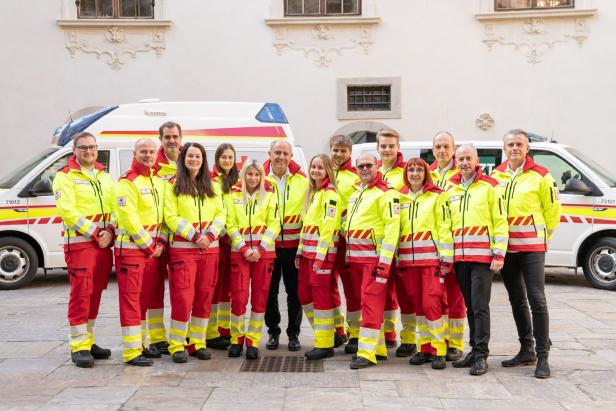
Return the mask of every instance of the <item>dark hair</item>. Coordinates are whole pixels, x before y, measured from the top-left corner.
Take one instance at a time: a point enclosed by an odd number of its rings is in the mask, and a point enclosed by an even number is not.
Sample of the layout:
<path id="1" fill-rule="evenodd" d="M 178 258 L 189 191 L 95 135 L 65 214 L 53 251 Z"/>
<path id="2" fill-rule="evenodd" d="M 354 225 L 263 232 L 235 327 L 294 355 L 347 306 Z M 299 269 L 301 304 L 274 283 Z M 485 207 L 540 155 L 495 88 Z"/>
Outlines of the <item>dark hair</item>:
<path id="1" fill-rule="evenodd" d="M 182 194 L 203 197 L 215 197 L 210 176 L 205 149 L 198 143 L 186 143 L 180 153 L 177 163 L 177 171 L 175 179 L 174 193 L 177 197 Z M 194 182 L 192 180 L 185 164 L 185 158 L 190 147 L 196 147 L 201 153 L 203 162 Z"/>
<path id="2" fill-rule="evenodd" d="M 182 131 L 181 127 L 178 123 L 170 121 L 166 122 L 159 127 L 159 138 L 162 139 L 163 135 L 163 129 L 166 128 L 170 128 L 177 127 L 180 137 L 182 136 Z"/>
<path id="3" fill-rule="evenodd" d="M 77 133 L 73 138 L 73 146 L 76 147 L 78 142 L 80 139 L 89 137 L 94 139 L 96 142 L 96 139 L 94 135 L 89 132 L 79 132 L 81 133 Z"/>
<path id="4" fill-rule="evenodd" d="M 232 144 L 227 143 L 223 143 L 218 146 L 215 152 L 215 165 L 220 173 L 222 182 L 221 187 L 223 193 L 229 193 L 232 187 L 236 184 L 239 179 L 239 172 L 236 163 L 236 152 Z M 220 164 L 220 158 L 225 150 L 229 149 L 233 151 L 234 159 L 234 163 L 231 169 L 228 174 L 224 172 Z"/>
<path id="5" fill-rule="evenodd" d="M 410 158 L 405 165 L 403 174 L 404 184 L 410 188 L 410 180 L 409 182 L 407 171 L 410 166 L 418 166 L 424 168 L 424 179 L 422 183 L 424 185 L 428 183 L 432 184 L 432 181 L 430 173 L 429 167 L 426 161 L 420 158 Z"/>

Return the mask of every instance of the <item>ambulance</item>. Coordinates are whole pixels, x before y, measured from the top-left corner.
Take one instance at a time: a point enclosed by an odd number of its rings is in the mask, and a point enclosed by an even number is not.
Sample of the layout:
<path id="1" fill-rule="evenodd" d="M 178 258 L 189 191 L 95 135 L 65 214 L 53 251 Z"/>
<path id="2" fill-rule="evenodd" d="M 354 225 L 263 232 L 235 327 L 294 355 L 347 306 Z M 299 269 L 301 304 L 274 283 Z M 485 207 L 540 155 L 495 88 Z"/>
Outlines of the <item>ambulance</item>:
<path id="1" fill-rule="evenodd" d="M 206 149 L 209 168 L 214 164 L 214 151 L 222 142 L 234 144 L 239 165 L 248 157 L 263 162 L 268 158 L 268 150 L 272 141 L 283 140 L 290 142 L 293 148 L 293 160 L 305 169 L 306 161 L 302 148 L 295 146 L 292 130 L 280 105 L 272 103 L 217 102 L 162 102 L 155 100 L 146 100 L 137 103 L 108 107 L 70 122 L 56 129 L 55 136 L 57 143 L 39 153 L 19 168 L 0 178 L 0 289 L 16 289 L 27 285 L 35 276 L 39 268 L 45 270 L 66 267 L 63 250 L 62 222 L 56 210 L 51 188 L 54 176 L 64 167 L 72 154 L 72 138 L 77 132 L 88 131 L 97 137 L 98 161 L 104 165 L 114 180 L 130 167 L 134 143 L 139 138 L 152 138 L 159 144 L 159 126 L 168 121 L 174 121 L 182 126 L 183 142 L 200 142 Z"/>
<path id="2" fill-rule="evenodd" d="M 594 287 L 609 290 L 616 290 L 616 178 L 609 172 L 587 155 L 572 147 L 547 140 L 538 136 L 531 136 L 531 147 L 529 153 L 535 162 L 547 168 L 558 185 L 562 207 L 561 221 L 549 245 L 546 257 L 546 266 L 556 266 L 576 269 L 581 266 L 586 278 Z M 456 141 L 456 144 L 472 144 L 477 149 L 484 172 L 488 174 L 505 159 L 502 141 Z M 434 159 L 431 141 L 400 141 L 400 149 L 405 159 L 416 157 L 422 158 L 430 164 Z M 376 143 L 366 143 L 353 146 L 353 162 L 361 153 L 370 153 L 377 156 Z"/>

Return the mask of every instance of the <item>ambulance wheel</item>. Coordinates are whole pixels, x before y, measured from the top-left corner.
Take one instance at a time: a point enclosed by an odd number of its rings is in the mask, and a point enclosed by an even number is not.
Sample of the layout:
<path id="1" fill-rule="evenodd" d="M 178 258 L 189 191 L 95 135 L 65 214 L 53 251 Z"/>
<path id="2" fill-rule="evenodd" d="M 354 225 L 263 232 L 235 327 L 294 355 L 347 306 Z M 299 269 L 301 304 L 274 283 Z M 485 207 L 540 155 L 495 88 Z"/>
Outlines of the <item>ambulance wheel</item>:
<path id="1" fill-rule="evenodd" d="M 588 281 L 596 288 L 608 290 L 612 290 L 616 289 L 616 238 L 605 237 L 598 239 L 587 251 L 583 263 L 583 268 L 584 274 Z"/>
<path id="2" fill-rule="evenodd" d="M 35 276 L 38 268 L 38 257 L 33 247 L 27 242 L 21 239 L 12 237 L 0 238 L 0 290 L 9 290 L 21 288 L 31 282 Z"/>

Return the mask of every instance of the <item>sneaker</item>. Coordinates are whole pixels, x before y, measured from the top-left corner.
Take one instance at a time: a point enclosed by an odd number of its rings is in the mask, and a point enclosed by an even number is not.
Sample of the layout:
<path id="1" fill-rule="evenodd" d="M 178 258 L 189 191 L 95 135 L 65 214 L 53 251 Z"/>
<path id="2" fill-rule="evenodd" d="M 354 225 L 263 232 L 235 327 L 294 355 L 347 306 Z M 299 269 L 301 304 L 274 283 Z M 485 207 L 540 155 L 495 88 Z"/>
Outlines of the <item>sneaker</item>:
<path id="1" fill-rule="evenodd" d="M 434 356 L 431 365 L 432 369 L 445 369 L 446 367 L 446 357 L 444 356 Z"/>
<path id="2" fill-rule="evenodd" d="M 220 350 L 226 350 L 230 345 L 230 340 L 222 336 L 219 336 L 214 338 L 206 340 L 206 346 L 209 348 Z"/>
<path id="3" fill-rule="evenodd" d="M 550 377 L 550 370 L 548 362 L 548 359 L 543 357 L 538 360 L 534 375 L 536 376 L 534 377 L 541 379 L 545 379 Z"/>
<path id="4" fill-rule="evenodd" d="M 475 356 L 473 352 L 472 351 L 467 354 L 465 358 L 461 360 L 453 362 L 453 366 L 456 368 L 467 368 L 472 367 L 475 361 Z"/>
<path id="5" fill-rule="evenodd" d="M 433 356 L 431 354 L 420 352 L 418 352 L 411 357 L 409 361 L 409 364 L 414 365 L 422 365 L 433 360 Z"/>
<path id="6" fill-rule="evenodd" d="M 228 356 L 231 357 L 240 357 L 243 351 L 243 345 L 239 344 L 231 344 L 231 345 L 228 351 Z"/>
<path id="7" fill-rule="evenodd" d="M 94 343 L 91 347 L 90 352 L 93 358 L 98 360 L 103 359 L 108 359 L 111 355 L 111 350 L 102 348 L 95 344 Z"/>
<path id="8" fill-rule="evenodd" d="M 173 352 L 172 359 L 174 363 L 186 363 L 188 359 L 188 356 L 185 350 L 181 350 L 174 353 Z"/>
<path id="9" fill-rule="evenodd" d="M 71 352 L 71 358 L 72 362 L 79 368 L 90 368 L 94 366 L 94 358 L 89 350 L 79 350 L 81 351 Z"/>
<path id="10" fill-rule="evenodd" d="M 207 360 L 211 359 L 211 353 L 204 348 L 201 348 L 197 350 L 191 353 L 190 352 L 190 356 L 196 357 L 200 360 Z"/>
<path id="11" fill-rule="evenodd" d="M 521 350 L 516 356 L 511 359 L 502 361 L 501 364 L 504 367 L 515 367 L 528 365 L 536 362 L 537 360 L 535 352 L 531 351 Z"/>
<path id="12" fill-rule="evenodd" d="M 152 366 L 154 362 L 150 359 L 142 355 L 140 355 L 129 361 L 125 362 L 125 364 L 133 366 Z"/>
<path id="13" fill-rule="evenodd" d="M 463 356 L 463 351 L 459 349 L 455 348 L 447 348 L 446 359 L 446 361 L 456 361 L 460 360 Z"/>
<path id="14" fill-rule="evenodd" d="M 350 338 L 348 342 L 345 347 L 345 353 L 348 354 L 352 354 L 357 353 L 358 349 L 358 338 Z"/>
<path id="15" fill-rule="evenodd" d="M 255 360 L 259 358 L 259 350 L 258 348 L 253 346 L 248 346 L 246 352 L 246 359 L 249 360 Z"/>
<path id="16" fill-rule="evenodd" d="M 150 349 L 155 349 L 159 352 L 164 355 L 170 355 L 169 349 L 169 343 L 166 341 L 162 341 L 152 344 L 150 344 Z"/>
<path id="17" fill-rule="evenodd" d="M 334 355 L 334 349 L 332 348 L 313 348 L 313 349 L 305 352 L 305 357 L 309 360 L 316 360 L 333 357 Z"/>
<path id="18" fill-rule="evenodd" d="M 395 353 L 396 357 L 409 357 L 413 355 L 417 352 L 417 348 L 416 344 L 409 344 L 403 343 L 397 348 Z"/>
<path id="19" fill-rule="evenodd" d="M 481 357 L 476 359 L 469 371 L 471 375 L 477 376 L 485 374 L 488 370 L 488 365 L 486 359 L 487 358 Z"/>

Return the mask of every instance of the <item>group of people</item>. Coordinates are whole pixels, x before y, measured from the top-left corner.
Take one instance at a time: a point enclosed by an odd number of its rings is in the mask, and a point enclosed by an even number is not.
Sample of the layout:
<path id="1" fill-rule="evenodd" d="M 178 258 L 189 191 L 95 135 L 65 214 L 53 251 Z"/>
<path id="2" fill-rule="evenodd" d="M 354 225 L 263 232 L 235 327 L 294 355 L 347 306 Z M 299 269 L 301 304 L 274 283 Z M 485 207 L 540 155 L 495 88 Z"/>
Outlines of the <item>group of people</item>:
<path id="1" fill-rule="evenodd" d="M 239 170 L 235 150 L 229 143 L 218 146 L 213 167 L 209 168 L 204 147 L 197 143 L 182 144 L 181 125 L 169 122 L 160 126 L 160 149 L 150 138 L 136 141 L 132 166 L 115 184 L 97 161 L 96 138 L 87 132 L 74 136 L 74 154 L 53 181 L 57 208 L 64 224 L 64 246 L 71 287 L 68 311 L 73 362 L 80 367 L 92 367 L 95 359 L 108 358 L 112 352 L 95 344 L 93 331 L 102 293 L 107 286 L 114 258 L 118 285 L 124 363 L 144 367 L 163 354 L 170 354 L 174 362 L 185 363 L 189 355 L 205 361 L 212 356 L 206 348 L 228 349 L 228 356 L 257 359 L 263 326 L 268 327 L 267 349 L 278 349 L 281 330 L 277 296 L 281 277 L 287 291 L 289 351 L 300 350 L 299 334 L 303 311 L 314 330 L 315 346 L 304 354 L 309 361 L 331 357 L 335 348 L 344 345 L 345 353 L 352 354 L 351 369 L 362 369 L 387 359 L 387 347 L 396 347 L 396 357 L 409 357 L 412 365 L 431 363 L 432 369 L 444 369 L 448 360 L 456 367 L 470 367 L 470 375 L 485 375 L 489 351 L 491 286 L 494 273 L 500 271 L 509 296 L 520 343 L 520 353 L 501 364 L 506 367 L 536 364 L 535 377 L 548 378 L 549 324 L 544 288 L 544 259 L 550 237 L 561 219 L 557 187 L 549 173 L 529 157 L 529 137 L 522 129 L 511 130 L 503 138 L 506 161 L 485 176 L 476 149 L 469 144 L 456 147 L 452 134 L 440 131 L 433 139 L 434 162 L 430 165 L 420 158 L 402 159 L 397 131 L 386 128 L 377 134 L 377 156 L 363 153 L 351 164 L 352 140 L 340 134 L 329 139 L 330 155 L 320 154 L 312 158 L 305 173 L 292 159 L 292 146 L 285 140 L 273 140 L 265 164 L 247 158 Z M 171 325 L 166 331 L 164 321 L 165 278 L 168 274 L 171 305 Z M 471 351 L 463 356 L 465 316 L 468 321 Z M 395 334 L 398 315 L 401 319 L 400 345 Z M 245 319 L 249 297 L 251 309 L 247 330 Z M 339 278 L 347 309 L 342 309 Z"/>

